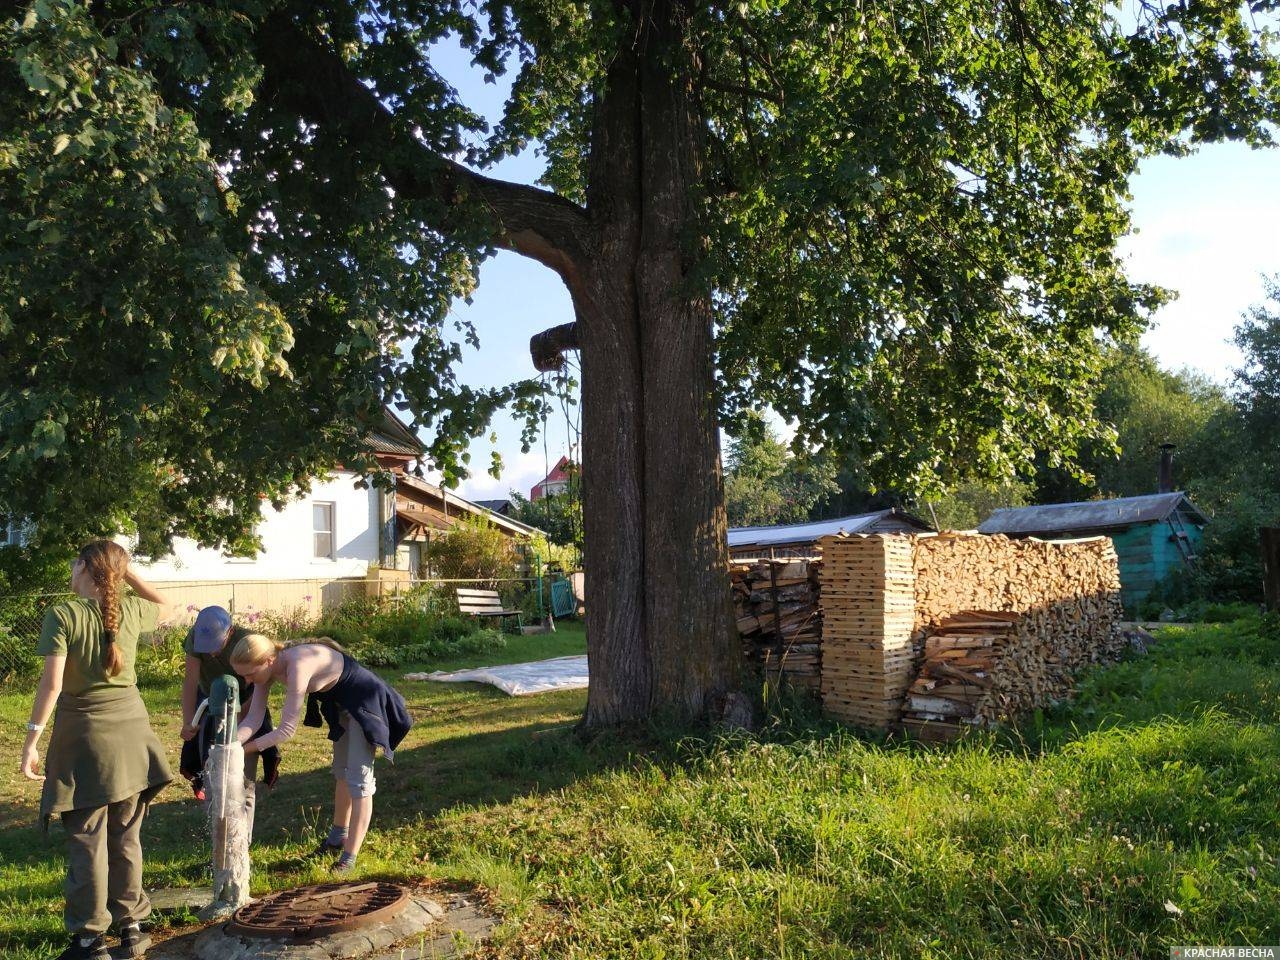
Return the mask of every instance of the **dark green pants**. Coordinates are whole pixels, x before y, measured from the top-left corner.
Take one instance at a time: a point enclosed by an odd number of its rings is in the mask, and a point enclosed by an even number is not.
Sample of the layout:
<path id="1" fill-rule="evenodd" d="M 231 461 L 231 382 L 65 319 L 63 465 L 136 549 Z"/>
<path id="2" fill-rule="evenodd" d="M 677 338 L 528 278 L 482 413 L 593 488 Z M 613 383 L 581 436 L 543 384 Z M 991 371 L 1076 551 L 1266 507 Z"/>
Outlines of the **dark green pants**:
<path id="1" fill-rule="evenodd" d="M 64 917 L 67 930 L 73 934 L 97 934 L 106 932 L 113 921 L 117 926 L 142 921 L 151 914 L 150 902 L 142 886 L 143 858 L 139 832 L 148 806 L 136 796 L 106 806 L 65 812 L 60 815 L 67 837 L 67 874 L 65 886 L 66 903 Z"/>

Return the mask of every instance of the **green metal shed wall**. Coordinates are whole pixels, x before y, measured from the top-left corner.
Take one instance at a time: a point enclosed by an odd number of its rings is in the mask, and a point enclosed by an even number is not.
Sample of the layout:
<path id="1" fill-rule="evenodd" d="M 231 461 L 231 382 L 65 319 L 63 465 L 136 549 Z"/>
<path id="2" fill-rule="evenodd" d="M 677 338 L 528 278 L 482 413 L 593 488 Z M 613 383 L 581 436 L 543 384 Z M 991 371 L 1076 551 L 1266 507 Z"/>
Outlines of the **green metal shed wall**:
<path id="1" fill-rule="evenodd" d="M 1185 562 L 1181 551 L 1173 538 L 1173 530 L 1167 522 L 1148 522 L 1111 534 L 1119 560 L 1123 601 L 1127 608 L 1146 598 L 1156 586 L 1170 574 L 1183 568 Z M 1198 554 L 1203 538 L 1203 532 L 1197 525 L 1183 521 L 1191 553 Z"/>
<path id="2" fill-rule="evenodd" d="M 1111 535 L 1118 556 L 1123 602 L 1128 607 L 1146 597 L 1163 576 L 1163 566 L 1156 561 L 1154 540 L 1158 539 L 1157 524 L 1147 523 L 1137 525 Z"/>

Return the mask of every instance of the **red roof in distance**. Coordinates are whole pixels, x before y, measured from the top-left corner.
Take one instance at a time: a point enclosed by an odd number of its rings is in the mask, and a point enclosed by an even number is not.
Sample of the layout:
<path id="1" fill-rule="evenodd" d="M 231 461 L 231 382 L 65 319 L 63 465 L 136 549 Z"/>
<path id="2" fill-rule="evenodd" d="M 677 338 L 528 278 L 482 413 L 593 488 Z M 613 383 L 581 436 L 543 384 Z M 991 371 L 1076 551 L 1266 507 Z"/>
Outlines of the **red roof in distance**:
<path id="1" fill-rule="evenodd" d="M 543 480 L 533 486 L 530 495 L 530 501 L 537 501 L 543 497 L 566 489 L 571 479 L 570 472 L 575 466 L 566 456 L 562 456 L 556 464 Z"/>

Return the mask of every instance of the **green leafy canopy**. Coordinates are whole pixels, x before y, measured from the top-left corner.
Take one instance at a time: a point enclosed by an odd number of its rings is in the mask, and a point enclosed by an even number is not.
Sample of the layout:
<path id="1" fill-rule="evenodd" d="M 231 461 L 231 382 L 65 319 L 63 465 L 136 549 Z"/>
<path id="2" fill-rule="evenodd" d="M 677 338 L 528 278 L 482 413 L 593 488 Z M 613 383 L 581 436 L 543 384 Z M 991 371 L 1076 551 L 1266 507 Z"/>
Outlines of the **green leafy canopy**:
<path id="1" fill-rule="evenodd" d="M 456 174 L 458 159 L 482 168 L 535 145 L 547 157 L 546 187 L 575 204 L 586 198 L 592 115 L 615 51 L 632 40 L 641 6 L 597 0 L 380 0 L 174 2 L 40 0 L 0 6 L 0 477 L 8 509 L 37 518 L 50 540 L 136 526 L 160 546 L 178 532 L 212 543 L 246 544 L 263 495 L 274 501 L 336 463 L 373 470 L 359 439 L 383 403 L 401 397 L 432 436 L 430 455 L 451 482 L 465 473 L 466 447 L 507 404 L 535 423 L 543 390 L 533 381 L 482 391 L 457 382 L 458 338 L 477 345 L 480 334 L 448 313 L 474 287 L 477 265 L 501 240 L 485 183 Z M 1051 464 L 1071 464 L 1082 444 L 1105 434 L 1091 410 L 1103 343 L 1133 338 L 1165 294 L 1127 281 L 1114 245 L 1129 228 L 1125 185 L 1142 156 L 1224 137 L 1268 144 L 1276 112 L 1277 70 L 1265 24 L 1274 2 L 1140 3 L 1135 16 L 1101 2 L 834 3 L 815 0 L 672 3 L 684 30 L 685 58 L 663 66 L 686 77 L 702 117 L 700 214 L 686 232 L 701 255 L 689 287 L 716 302 L 720 414 L 732 426 L 747 409 L 770 406 L 796 425 L 795 449 L 819 451 L 875 481 L 922 493 L 969 476 L 1011 476 L 1047 450 Z M 516 71 L 505 115 L 491 130 L 431 66 L 434 44 L 459 41 L 488 74 Z M 305 120 L 298 99 L 320 85 L 345 94 Z M 295 56 L 301 42 L 325 51 L 326 60 Z"/>
<path id="2" fill-rule="evenodd" d="M 764 417 L 752 411 L 744 415 L 739 435 L 730 442 L 725 465 L 725 497 L 729 526 L 759 526 L 801 522 L 810 518 L 811 511 L 822 498 L 838 491 L 835 466 L 830 460 L 789 451 L 772 426 Z"/>

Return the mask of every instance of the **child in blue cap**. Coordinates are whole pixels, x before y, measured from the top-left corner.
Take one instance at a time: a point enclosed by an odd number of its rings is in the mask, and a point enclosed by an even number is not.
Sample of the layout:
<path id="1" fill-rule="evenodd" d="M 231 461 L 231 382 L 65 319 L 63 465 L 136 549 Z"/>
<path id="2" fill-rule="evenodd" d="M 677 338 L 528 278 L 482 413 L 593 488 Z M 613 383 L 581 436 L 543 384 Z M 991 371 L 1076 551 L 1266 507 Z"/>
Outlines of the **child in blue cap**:
<path id="1" fill-rule="evenodd" d="M 209 606 L 200 611 L 184 642 L 186 661 L 182 694 L 183 744 L 180 761 L 180 771 L 190 782 L 197 800 L 205 800 L 202 772 L 212 743 L 211 718 L 207 716 L 198 725 L 194 719 L 201 703 L 208 698 L 213 680 L 227 674 L 238 681 L 242 719 L 250 704 L 252 685 L 235 673 L 230 663 L 230 654 L 238 641 L 253 631 L 233 624 L 231 613 L 219 606 Z M 246 816 L 251 834 L 255 809 L 258 754 L 245 756 Z M 264 780 L 270 788 L 278 778 L 279 750 L 262 752 Z M 260 735 L 273 729 L 269 713 L 264 720 Z"/>

